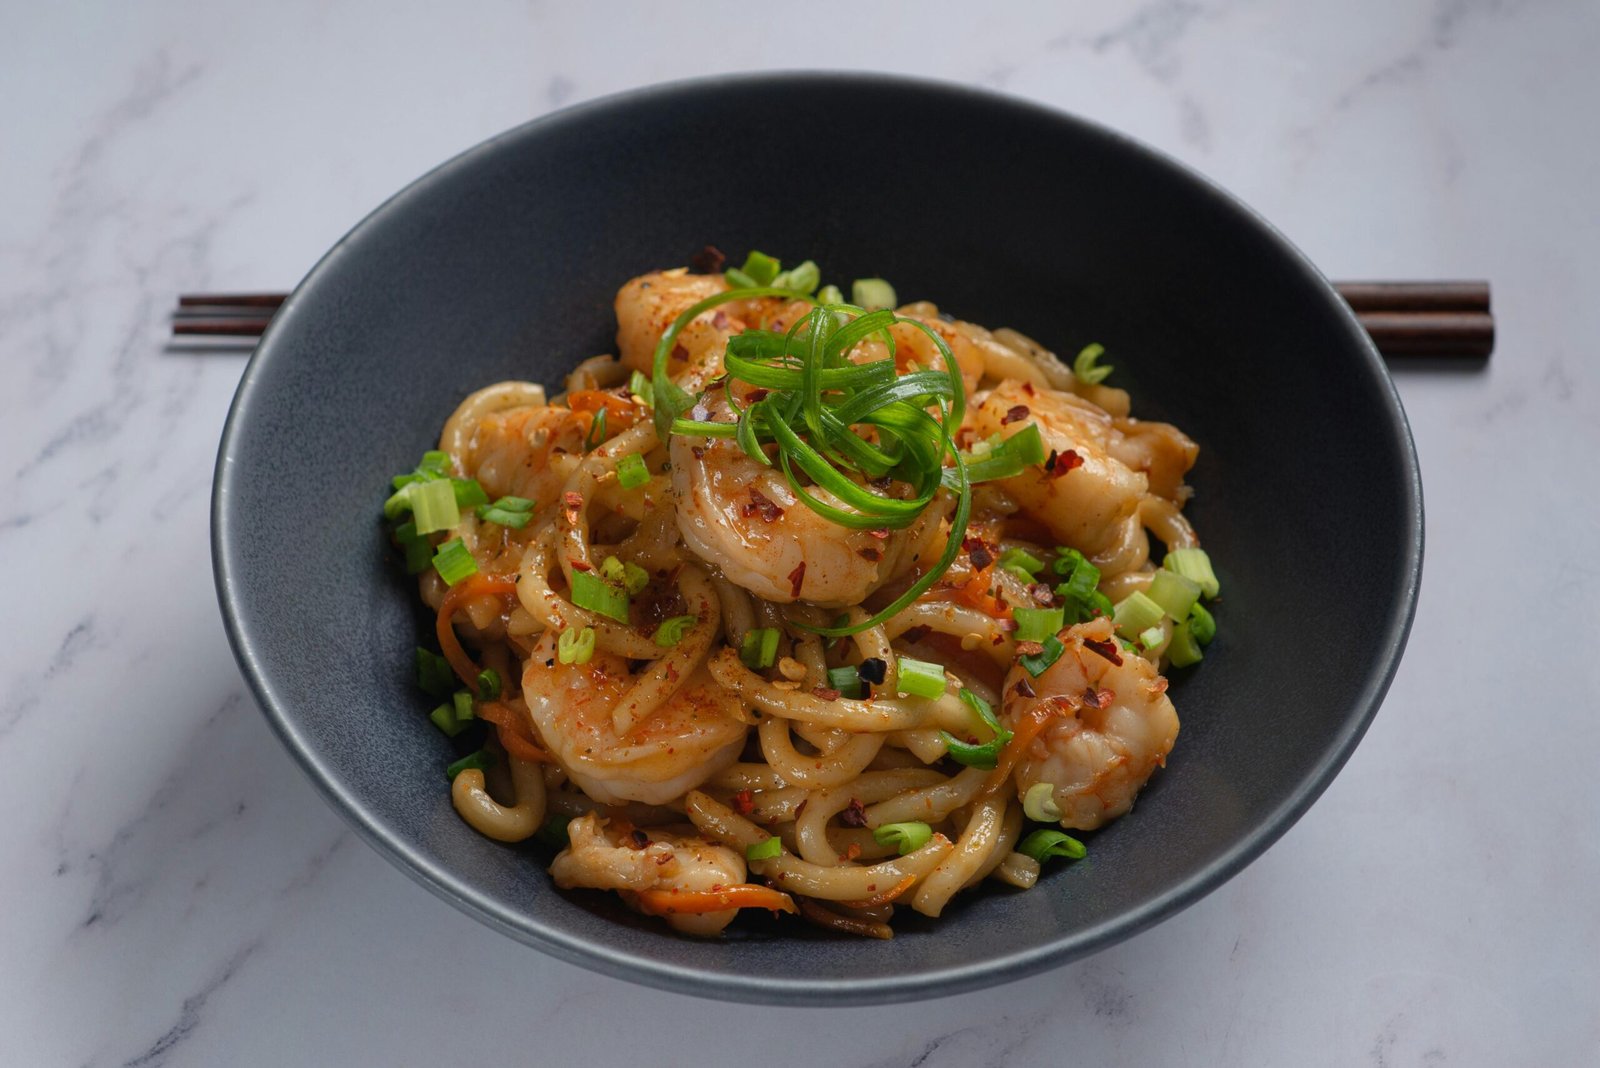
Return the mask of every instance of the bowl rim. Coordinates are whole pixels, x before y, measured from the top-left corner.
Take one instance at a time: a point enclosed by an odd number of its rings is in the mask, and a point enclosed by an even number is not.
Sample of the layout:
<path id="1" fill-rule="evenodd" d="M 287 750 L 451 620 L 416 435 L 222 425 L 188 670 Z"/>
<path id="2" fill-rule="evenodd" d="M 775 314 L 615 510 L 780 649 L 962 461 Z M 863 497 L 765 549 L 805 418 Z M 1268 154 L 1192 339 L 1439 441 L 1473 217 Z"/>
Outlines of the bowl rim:
<path id="1" fill-rule="evenodd" d="M 723 74 L 663 82 L 613 93 L 547 113 L 476 144 L 429 170 L 371 210 L 328 250 L 289 295 L 248 360 L 224 424 L 215 468 L 211 513 L 211 544 L 214 578 L 225 629 L 239 667 L 272 730 L 331 806 L 378 852 L 433 893 L 498 931 L 570 963 L 656 988 L 716 999 L 794 1005 L 863 1005 L 942 996 L 1018 979 L 1093 953 L 1149 928 L 1197 901 L 1239 872 L 1282 836 L 1327 788 L 1363 737 L 1395 676 L 1415 617 L 1425 540 L 1420 466 L 1405 412 L 1386 367 L 1353 313 L 1311 261 L 1267 220 L 1208 177 L 1165 153 L 1106 126 L 1058 108 L 990 89 L 921 77 L 849 71 L 787 70 Z M 1324 754 L 1288 797 L 1268 813 L 1240 841 L 1181 882 L 1135 908 L 1087 929 L 1041 942 L 1024 950 L 959 966 L 870 978 L 792 979 L 777 975 L 723 975 L 586 942 L 531 914 L 503 907 L 444 866 L 431 862 L 368 811 L 319 753 L 274 688 L 271 670 L 257 646 L 237 575 L 235 520 L 231 511 L 237 475 L 234 455 L 238 439 L 257 408 L 271 401 L 259 391 L 260 372 L 280 353 L 279 339 L 298 315 L 301 293 L 315 286 L 351 240 L 405 203 L 507 143 L 653 98 L 786 86 L 796 91 L 813 84 L 926 94 L 1006 110 L 1037 122 L 1070 126 L 1083 136 L 1111 141 L 1156 166 L 1176 173 L 1269 240 L 1342 322 L 1346 347 L 1358 356 L 1350 370 L 1364 373 L 1375 386 L 1384 429 L 1404 463 L 1402 483 L 1404 529 L 1399 596 L 1385 622 L 1366 682 Z"/>

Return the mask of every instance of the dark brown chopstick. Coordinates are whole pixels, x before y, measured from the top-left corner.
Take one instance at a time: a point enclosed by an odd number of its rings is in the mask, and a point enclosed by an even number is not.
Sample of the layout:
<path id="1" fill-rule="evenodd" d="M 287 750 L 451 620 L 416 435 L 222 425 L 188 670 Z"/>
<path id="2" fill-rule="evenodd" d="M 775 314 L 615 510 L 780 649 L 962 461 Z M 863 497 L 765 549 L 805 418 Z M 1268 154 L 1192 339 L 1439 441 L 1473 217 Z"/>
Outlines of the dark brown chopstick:
<path id="1" fill-rule="evenodd" d="M 1496 336 L 1487 281 L 1376 282 L 1333 282 L 1383 356 L 1485 359 L 1492 353 Z M 279 293 L 234 293 L 230 294 L 185 294 L 180 296 L 173 326 L 173 335 L 248 339 L 260 336 L 287 295 Z"/>

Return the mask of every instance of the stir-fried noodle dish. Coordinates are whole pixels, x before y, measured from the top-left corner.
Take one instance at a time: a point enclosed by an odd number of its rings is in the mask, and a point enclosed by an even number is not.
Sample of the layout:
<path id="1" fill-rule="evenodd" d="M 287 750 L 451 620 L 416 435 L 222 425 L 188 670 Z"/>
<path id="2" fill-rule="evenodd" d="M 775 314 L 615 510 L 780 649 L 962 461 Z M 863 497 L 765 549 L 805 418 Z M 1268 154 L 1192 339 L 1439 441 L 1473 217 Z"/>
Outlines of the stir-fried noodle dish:
<path id="1" fill-rule="evenodd" d="M 958 321 L 927 301 L 902 305 L 882 278 L 824 287 L 814 262 L 788 268 L 757 251 L 731 270 L 708 248 L 696 264 L 628 280 L 615 297 L 618 353 L 578 361 L 558 396 L 522 380 L 489 384 L 463 400 L 414 471 L 396 477 L 384 509 L 393 541 L 436 619 L 437 647 L 416 650 L 417 683 L 439 701 L 430 718 L 462 755 L 447 768 L 452 805 L 469 826 L 502 843 L 539 839 L 556 852 L 549 871 L 558 887 L 615 891 L 628 906 L 692 935 L 716 936 L 745 908 L 787 913 L 840 932 L 887 939 L 896 908 L 938 917 L 955 895 L 988 879 L 1027 890 L 1046 866 L 1086 855 L 1072 831 L 1093 830 L 1125 814 L 1172 749 L 1180 726 L 1163 671 L 1195 665 L 1213 634 L 1217 576 L 1182 510 L 1198 446 L 1173 425 L 1134 418 L 1097 344 L 1067 363 L 1024 334 Z"/>

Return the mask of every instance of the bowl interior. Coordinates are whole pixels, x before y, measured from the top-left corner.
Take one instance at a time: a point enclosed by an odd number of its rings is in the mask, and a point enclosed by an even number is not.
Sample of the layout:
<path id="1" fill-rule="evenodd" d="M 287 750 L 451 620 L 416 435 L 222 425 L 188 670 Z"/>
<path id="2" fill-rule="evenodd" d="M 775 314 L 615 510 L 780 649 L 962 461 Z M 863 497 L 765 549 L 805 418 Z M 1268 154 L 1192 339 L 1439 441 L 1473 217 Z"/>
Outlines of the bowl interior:
<path id="1" fill-rule="evenodd" d="M 506 134 L 433 172 L 372 214 L 318 266 L 279 315 L 242 382 L 219 457 L 214 533 L 220 593 L 235 649 L 271 721 L 319 785 L 372 843 L 443 896 L 505 931 L 573 961 L 654 984 L 723 997 L 820 1003 L 915 997 L 1015 976 L 1122 938 L 1200 896 L 1265 848 L 1320 792 L 1357 742 L 1396 666 L 1415 599 L 1422 531 L 1415 459 L 1396 397 L 1370 346 L 1320 277 L 1279 237 L 1225 195 L 1146 149 L 1092 125 L 1013 101 L 951 87 L 852 76 L 778 76 L 694 82 L 576 107 Z M 556 382 L 577 359 L 613 349 L 612 294 L 629 276 L 683 261 L 708 241 L 739 255 L 753 245 L 787 260 L 816 259 L 830 282 L 881 274 L 901 293 L 988 326 L 1011 325 L 1065 354 L 1099 340 L 1139 416 L 1175 421 L 1202 445 L 1189 512 L 1223 579 L 1219 637 L 1199 669 L 1176 673 L 1173 691 L 1183 725 L 1176 751 L 1128 816 L 1092 837 L 1089 859 L 1052 872 L 1029 894 L 990 890 L 958 899 L 939 923 L 911 922 L 888 944 L 782 934 L 755 922 L 722 941 L 687 941 L 638 920 L 604 897 L 556 893 L 537 848 L 506 848 L 474 834 L 452 813 L 442 771 L 451 754 L 409 679 L 410 652 L 422 630 L 411 587 L 388 561 L 377 513 L 388 475 L 410 468 L 462 395 L 500 378 Z M 819 147 L 800 116 L 872 116 L 866 139 L 833 128 Z"/>

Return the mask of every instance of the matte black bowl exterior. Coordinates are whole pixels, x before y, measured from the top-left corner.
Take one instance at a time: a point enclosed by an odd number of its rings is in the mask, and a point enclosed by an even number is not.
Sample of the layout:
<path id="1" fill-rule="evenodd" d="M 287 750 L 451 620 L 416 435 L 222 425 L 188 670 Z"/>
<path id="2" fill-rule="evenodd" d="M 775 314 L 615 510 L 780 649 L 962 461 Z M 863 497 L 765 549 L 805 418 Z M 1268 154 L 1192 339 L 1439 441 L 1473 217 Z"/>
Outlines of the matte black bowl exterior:
<path id="1" fill-rule="evenodd" d="M 333 249 L 285 304 L 247 369 L 223 436 L 214 492 L 213 543 L 219 594 L 234 651 L 271 724 L 320 789 L 370 843 L 432 890 L 493 927 L 572 962 L 659 987 L 736 1000 L 855 1005 L 938 995 L 1019 977 L 1107 946 L 1165 918 L 1225 881 L 1279 837 L 1325 788 L 1360 739 L 1398 665 L 1421 577 L 1422 512 L 1418 467 L 1401 407 L 1379 358 L 1330 286 L 1298 252 L 1245 207 L 1168 159 L 1098 126 L 1022 102 L 957 87 L 872 76 L 806 74 L 716 78 L 635 92 L 568 109 L 505 134 L 440 167 L 379 208 Z M 957 899 L 940 922 L 906 921 L 890 943 L 835 939 L 801 927 L 756 924 L 717 942 L 678 938 L 600 895 L 563 896 L 550 885 L 539 850 L 503 847 L 470 831 L 452 811 L 442 770 L 451 753 L 410 682 L 409 659 L 421 628 L 412 588 L 387 558 L 378 515 L 388 475 L 411 468 L 461 396 L 489 382 L 515 377 L 555 384 L 575 360 L 614 348 L 613 292 L 630 276 L 685 260 L 708 241 L 739 255 L 753 245 L 788 261 L 814 257 L 828 282 L 881 274 L 907 299 L 928 298 L 965 319 L 1017 328 L 1065 354 L 1100 340 L 1140 416 L 1174 421 L 1202 444 L 1191 514 L 1224 584 L 1219 637 L 1199 669 L 1176 673 L 1181 738 L 1132 813 L 1092 838 L 1088 860 L 1051 870 L 1032 893 L 989 889 Z M 837 127 L 825 153 L 799 137 L 806 118 L 870 116 L 871 127 Z"/>

